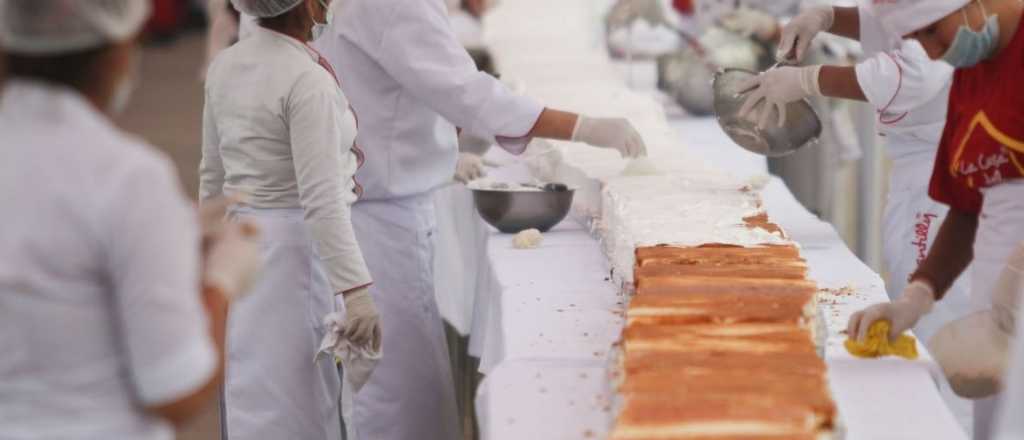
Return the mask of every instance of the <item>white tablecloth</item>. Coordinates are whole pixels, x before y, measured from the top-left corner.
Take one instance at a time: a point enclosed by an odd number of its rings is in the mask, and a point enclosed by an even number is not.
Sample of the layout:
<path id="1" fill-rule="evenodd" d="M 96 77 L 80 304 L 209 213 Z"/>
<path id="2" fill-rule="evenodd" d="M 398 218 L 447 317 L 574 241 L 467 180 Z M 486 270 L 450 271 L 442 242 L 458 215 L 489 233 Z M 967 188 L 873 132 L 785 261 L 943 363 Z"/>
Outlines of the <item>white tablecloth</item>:
<path id="1" fill-rule="evenodd" d="M 595 239 L 581 226 L 569 220 L 547 234 L 540 249 L 512 250 L 510 236 L 491 231 L 486 248 L 488 279 L 476 303 L 470 350 L 482 357 L 481 371 L 488 375 L 478 393 L 476 405 L 483 439 L 571 439 L 604 438 L 612 420 L 603 370 L 608 349 L 621 333 L 623 300 L 609 279 L 609 267 Z M 811 268 L 811 277 L 824 288 L 852 287 L 856 294 L 824 294 L 823 302 L 829 333 L 826 354 L 832 388 L 849 440 L 967 439 L 937 392 L 933 379 L 934 365 L 926 355 L 919 361 L 854 359 L 843 350 L 841 332 L 850 314 L 868 304 L 887 300 L 882 280 L 848 250 L 832 227 L 810 214 L 796 200 L 780 180 L 774 179 L 763 193 L 770 217 L 800 243 Z M 719 164 L 732 164 L 743 173 L 763 173 L 763 158 L 747 156 L 718 135 L 713 120 L 695 119 L 676 124 L 689 145 L 705 145 L 707 157 Z M 522 177 L 523 170 L 514 168 L 500 171 L 508 178 Z M 691 136 L 705 136 L 696 143 Z"/>

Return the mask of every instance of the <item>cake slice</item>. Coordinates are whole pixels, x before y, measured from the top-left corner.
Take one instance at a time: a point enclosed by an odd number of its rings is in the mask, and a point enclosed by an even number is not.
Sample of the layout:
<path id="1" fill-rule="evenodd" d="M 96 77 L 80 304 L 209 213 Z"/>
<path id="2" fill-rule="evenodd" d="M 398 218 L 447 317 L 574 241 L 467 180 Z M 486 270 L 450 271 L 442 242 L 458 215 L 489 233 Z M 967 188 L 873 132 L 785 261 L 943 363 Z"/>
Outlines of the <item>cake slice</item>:
<path id="1" fill-rule="evenodd" d="M 630 324 L 661 324 L 665 325 L 698 324 L 775 323 L 788 323 L 803 327 L 810 327 L 813 322 L 815 314 L 815 291 L 795 289 L 788 291 L 784 291 L 762 294 L 692 292 L 684 294 L 647 294 L 635 296 L 630 302 L 627 311 L 627 319 Z"/>
<path id="2" fill-rule="evenodd" d="M 753 400 L 692 396 L 688 398 L 670 398 L 646 395 L 625 396 L 625 404 L 610 440 L 654 440 L 737 439 L 815 439 L 819 432 L 814 412 L 804 406 L 766 399 L 759 401 Z"/>
<path id="3" fill-rule="evenodd" d="M 730 293 L 750 295 L 777 295 L 810 292 L 813 296 L 818 290 L 816 283 L 806 280 L 763 278 L 728 278 L 701 276 L 675 277 L 641 278 L 636 279 L 636 295 L 682 295 L 694 293 L 719 293 L 726 294 Z"/>
<path id="4" fill-rule="evenodd" d="M 715 352 L 730 352 L 755 354 L 772 353 L 816 354 L 811 331 L 791 324 L 769 323 L 721 325 L 706 324 L 692 325 L 660 325 L 630 324 L 625 328 L 622 343 L 622 349 L 627 359 L 633 353 L 639 351 L 656 351 L 686 353 Z"/>
<path id="5" fill-rule="evenodd" d="M 773 260 L 802 261 L 799 250 L 796 246 L 785 246 L 781 245 L 754 247 L 744 247 L 725 245 L 707 245 L 698 247 L 681 247 L 665 246 L 643 247 L 637 248 L 635 252 L 637 266 L 641 267 L 650 264 L 692 264 L 709 262 L 742 263 L 750 264 Z"/>

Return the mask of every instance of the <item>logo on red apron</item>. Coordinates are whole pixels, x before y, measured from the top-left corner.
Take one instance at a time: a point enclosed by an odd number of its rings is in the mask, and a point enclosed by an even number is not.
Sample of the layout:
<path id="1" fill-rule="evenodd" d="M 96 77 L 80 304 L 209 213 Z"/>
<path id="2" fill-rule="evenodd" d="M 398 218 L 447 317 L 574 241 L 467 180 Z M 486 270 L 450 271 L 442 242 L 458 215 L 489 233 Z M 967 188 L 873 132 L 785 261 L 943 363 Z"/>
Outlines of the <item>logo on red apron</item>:
<path id="1" fill-rule="evenodd" d="M 984 111 L 979 111 L 972 119 L 953 156 L 949 171 L 954 178 L 964 179 L 968 187 L 973 189 L 989 187 L 1000 183 L 1008 177 L 1018 177 L 1024 175 L 1024 148 L 1024 141 L 1017 140 L 999 130 Z M 985 149 L 974 146 L 968 149 L 969 144 L 983 145 Z"/>

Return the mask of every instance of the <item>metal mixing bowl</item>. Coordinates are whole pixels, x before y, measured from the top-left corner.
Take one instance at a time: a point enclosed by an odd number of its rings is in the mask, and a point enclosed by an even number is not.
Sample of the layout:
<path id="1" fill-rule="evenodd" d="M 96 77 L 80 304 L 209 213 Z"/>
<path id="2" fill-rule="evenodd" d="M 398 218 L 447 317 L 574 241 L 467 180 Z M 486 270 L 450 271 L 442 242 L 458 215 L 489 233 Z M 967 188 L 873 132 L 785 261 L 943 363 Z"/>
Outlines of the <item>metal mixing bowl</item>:
<path id="1" fill-rule="evenodd" d="M 821 121 L 809 103 L 803 100 L 787 104 L 786 119 L 781 128 L 777 124 L 777 118 L 773 117 L 769 128 L 761 129 L 757 124 L 756 117 L 764 106 L 763 102 L 758 104 L 750 114 L 741 118 L 738 113 L 748 95 L 740 92 L 739 85 L 745 80 L 757 74 L 753 72 L 741 69 L 724 69 L 715 74 L 713 85 L 715 95 L 714 106 L 716 117 L 721 127 L 732 140 L 742 147 L 755 153 L 771 157 L 780 157 L 790 154 L 803 147 L 816 141 L 823 131 Z"/>
<path id="2" fill-rule="evenodd" d="M 546 232 L 563 220 L 569 212 L 574 196 L 574 191 L 563 186 L 559 190 L 531 191 L 521 191 L 473 189 L 473 196 L 478 213 L 489 224 L 504 233 L 516 233 L 529 229 L 537 229 L 542 232 Z"/>

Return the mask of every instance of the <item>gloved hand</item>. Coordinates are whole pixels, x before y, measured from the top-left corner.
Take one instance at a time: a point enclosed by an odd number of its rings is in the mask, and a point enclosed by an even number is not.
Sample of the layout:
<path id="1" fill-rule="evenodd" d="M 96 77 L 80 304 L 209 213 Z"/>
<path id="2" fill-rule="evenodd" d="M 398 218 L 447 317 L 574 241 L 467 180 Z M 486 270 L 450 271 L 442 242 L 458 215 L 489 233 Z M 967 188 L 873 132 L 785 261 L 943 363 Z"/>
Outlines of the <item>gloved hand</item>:
<path id="1" fill-rule="evenodd" d="M 857 312 L 851 316 L 848 324 L 847 333 L 849 337 L 862 341 L 866 339 L 869 328 L 873 323 L 879 320 L 887 320 L 891 323 L 889 337 L 890 341 L 895 341 L 901 334 L 914 326 L 921 317 L 929 313 L 934 305 L 935 299 L 933 288 L 925 282 L 918 280 L 909 284 L 904 290 L 901 297 L 890 303 L 877 304 Z"/>
<path id="2" fill-rule="evenodd" d="M 794 18 L 783 27 L 780 41 L 776 55 L 777 60 L 781 62 L 797 63 L 802 62 L 812 41 L 818 33 L 831 29 L 834 21 L 834 10 L 832 6 L 816 6 L 807 9 Z"/>
<path id="3" fill-rule="evenodd" d="M 484 162 L 480 156 L 470 153 L 459 153 L 454 179 L 458 182 L 465 184 L 485 176 L 484 166 Z"/>
<path id="4" fill-rule="evenodd" d="M 721 26 L 727 30 L 740 34 L 746 37 L 754 37 L 764 42 L 772 42 L 779 31 L 779 24 L 776 18 L 766 13 L 743 6 L 725 14 L 719 20 Z"/>
<path id="5" fill-rule="evenodd" d="M 257 226 L 247 223 L 230 223 L 222 220 L 223 224 L 219 228 L 218 236 L 212 238 L 204 256 L 203 271 L 203 286 L 213 288 L 232 300 L 240 298 L 249 292 L 262 269 L 263 262 L 258 241 L 259 233 Z"/>
<path id="6" fill-rule="evenodd" d="M 344 337 L 357 347 L 367 348 L 372 351 L 379 351 L 381 343 L 381 332 L 378 312 L 368 289 L 364 287 L 348 293 L 344 294 L 346 312 Z"/>
<path id="7" fill-rule="evenodd" d="M 317 354 L 314 358 L 314 364 L 323 354 L 333 355 L 336 361 L 340 361 L 344 367 L 344 377 L 357 393 L 369 379 L 381 356 L 380 347 L 372 348 L 365 345 L 361 346 L 355 344 L 345 336 L 346 332 L 346 321 L 340 313 L 334 312 L 324 317 L 323 324 L 326 330 Z M 347 308 L 342 305 L 338 305 L 339 312 Z"/>
<path id="8" fill-rule="evenodd" d="M 778 118 L 777 123 L 779 127 L 783 126 L 786 119 L 786 105 L 804 98 L 821 94 L 818 79 L 821 66 L 794 67 L 784 66 L 769 70 L 747 80 L 738 86 L 743 93 L 750 91 L 739 112 L 739 116 L 745 118 L 754 110 L 757 104 L 763 100 L 765 103 L 757 116 L 758 126 L 764 129 L 769 127 L 770 119 L 774 112 Z"/>
<path id="9" fill-rule="evenodd" d="M 630 122 L 623 118 L 592 118 L 580 115 L 577 120 L 571 140 L 575 142 L 582 142 L 596 147 L 616 150 L 624 157 L 632 158 L 646 155 L 646 147 L 641 136 Z"/>
<path id="10" fill-rule="evenodd" d="M 224 228 L 228 223 L 226 222 L 227 210 L 233 205 L 244 202 L 245 197 L 241 195 L 235 194 L 233 195 L 226 195 L 203 201 L 197 209 L 197 213 L 204 253 L 208 252 L 209 247 L 222 233 Z"/>

